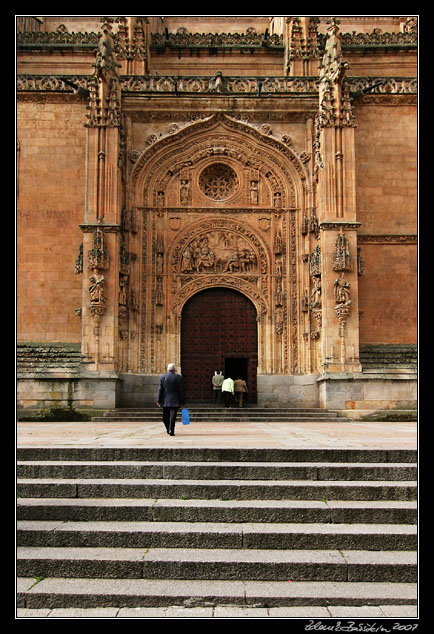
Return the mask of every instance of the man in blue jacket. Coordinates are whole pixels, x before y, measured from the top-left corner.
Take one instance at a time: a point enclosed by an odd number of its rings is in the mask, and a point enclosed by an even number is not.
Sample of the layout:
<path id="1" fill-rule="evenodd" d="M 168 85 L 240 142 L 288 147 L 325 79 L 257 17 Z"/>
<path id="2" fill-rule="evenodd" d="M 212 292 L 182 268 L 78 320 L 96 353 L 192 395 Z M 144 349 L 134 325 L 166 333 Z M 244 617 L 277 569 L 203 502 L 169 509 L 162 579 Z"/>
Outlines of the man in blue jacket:
<path id="1" fill-rule="evenodd" d="M 184 405 L 186 400 L 184 383 L 183 378 L 180 374 L 176 374 L 176 368 L 174 363 L 168 364 L 167 373 L 160 377 L 157 399 L 157 406 L 163 408 L 163 422 L 169 435 L 174 436 L 175 425 L 177 412 L 180 406 Z"/>

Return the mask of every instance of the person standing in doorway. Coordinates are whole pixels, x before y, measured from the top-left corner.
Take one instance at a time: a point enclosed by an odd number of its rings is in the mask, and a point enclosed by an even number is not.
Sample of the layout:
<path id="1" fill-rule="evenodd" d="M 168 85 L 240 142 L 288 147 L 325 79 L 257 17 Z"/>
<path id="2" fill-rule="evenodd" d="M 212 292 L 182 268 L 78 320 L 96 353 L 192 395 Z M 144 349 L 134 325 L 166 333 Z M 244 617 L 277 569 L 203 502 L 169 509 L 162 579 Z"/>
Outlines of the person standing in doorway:
<path id="1" fill-rule="evenodd" d="M 167 368 L 167 373 L 160 377 L 157 398 L 157 406 L 163 408 L 163 422 L 166 428 L 167 433 L 171 436 L 175 436 L 175 425 L 177 412 L 180 406 L 184 405 L 186 400 L 184 381 L 182 375 L 176 373 L 176 364 L 170 363 Z"/>
<path id="2" fill-rule="evenodd" d="M 219 403 L 220 405 L 222 391 L 221 391 L 224 378 L 221 371 L 220 371 L 219 375 L 216 370 L 215 373 L 213 377 L 212 376 L 213 394 L 213 402 L 215 403 Z"/>
<path id="3" fill-rule="evenodd" d="M 229 377 L 225 378 L 222 384 L 222 397 L 225 407 L 229 407 L 234 395 L 234 383 L 233 378 Z"/>
<path id="4" fill-rule="evenodd" d="M 243 407 L 243 399 L 245 394 L 247 394 L 248 390 L 246 382 L 243 379 L 239 378 L 234 381 L 234 387 L 235 397 L 238 402 L 238 407 Z"/>

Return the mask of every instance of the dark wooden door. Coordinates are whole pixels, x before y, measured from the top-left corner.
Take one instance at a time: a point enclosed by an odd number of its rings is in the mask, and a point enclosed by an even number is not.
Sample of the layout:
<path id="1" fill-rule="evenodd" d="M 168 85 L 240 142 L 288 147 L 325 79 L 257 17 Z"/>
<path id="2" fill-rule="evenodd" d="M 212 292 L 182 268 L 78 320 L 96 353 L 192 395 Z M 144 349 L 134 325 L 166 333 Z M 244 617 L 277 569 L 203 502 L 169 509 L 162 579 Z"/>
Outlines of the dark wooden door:
<path id="1" fill-rule="evenodd" d="M 244 295 L 234 290 L 223 288 L 215 288 L 197 293 L 185 305 L 182 314 L 181 339 L 181 357 L 182 373 L 185 381 L 188 400 L 206 401 L 212 399 L 212 377 L 215 371 L 229 371 L 233 367 L 235 372 L 245 372 L 246 376 L 240 377 L 246 380 L 249 390 L 248 402 L 256 403 L 257 348 L 257 314 L 253 303 Z M 232 375 L 233 379 L 239 378 Z"/>

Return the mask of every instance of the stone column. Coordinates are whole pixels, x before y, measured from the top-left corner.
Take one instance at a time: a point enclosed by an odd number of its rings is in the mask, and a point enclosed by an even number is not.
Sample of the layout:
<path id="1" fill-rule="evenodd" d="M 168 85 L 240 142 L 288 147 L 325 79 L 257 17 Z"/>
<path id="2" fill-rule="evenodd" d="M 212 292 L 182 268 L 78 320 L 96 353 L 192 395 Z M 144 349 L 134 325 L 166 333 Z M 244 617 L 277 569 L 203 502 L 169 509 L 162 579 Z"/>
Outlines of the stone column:
<path id="1" fill-rule="evenodd" d="M 119 289 L 121 254 L 121 216 L 123 201 L 121 170 L 123 145 L 122 138 L 121 105 L 118 68 L 111 31 L 111 19 L 104 17 L 96 60 L 94 76 L 90 82 L 90 92 L 87 117 L 86 180 L 84 222 L 81 226 L 83 239 L 82 351 L 85 357 L 86 370 L 92 372 L 114 372 L 118 366 L 119 312 Z"/>
<path id="2" fill-rule="evenodd" d="M 320 69 L 319 110 L 316 119 L 315 142 L 316 151 L 317 211 L 320 230 L 320 264 L 315 275 L 321 274 L 322 334 L 322 373 L 337 373 L 360 372 L 357 261 L 357 231 L 359 224 L 356 219 L 355 175 L 355 119 L 352 109 L 348 89 L 345 85 L 345 73 L 349 65 L 342 60 L 340 35 L 337 20 L 332 19 L 327 32 L 325 52 Z"/>

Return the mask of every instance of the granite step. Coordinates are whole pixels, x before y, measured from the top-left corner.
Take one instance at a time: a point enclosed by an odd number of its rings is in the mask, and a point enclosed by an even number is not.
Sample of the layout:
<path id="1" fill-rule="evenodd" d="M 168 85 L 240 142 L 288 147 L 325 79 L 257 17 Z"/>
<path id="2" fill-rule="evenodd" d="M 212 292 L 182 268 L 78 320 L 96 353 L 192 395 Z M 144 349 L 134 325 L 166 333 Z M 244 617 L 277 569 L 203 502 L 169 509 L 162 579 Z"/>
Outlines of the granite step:
<path id="1" fill-rule="evenodd" d="M 266 499 L 321 500 L 416 500 L 417 494 L 416 482 L 411 481 L 318 481 L 288 480 L 284 481 L 262 480 L 249 481 L 237 480 L 226 480 L 222 482 L 214 480 L 178 480 L 174 481 L 167 479 L 78 479 L 35 478 L 27 479 L 19 478 L 17 482 L 17 496 L 22 497 L 66 497 L 79 498 L 100 497 L 155 498 L 186 498 L 244 500 Z"/>
<path id="2" fill-rule="evenodd" d="M 215 522 L 103 521 L 21 521 L 17 522 L 17 546 L 77 547 L 144 548 L 288 549 L 355 550 L 377 551 L 381 550 L 396 551 L 417 550 L 417 533 L 416 526 L 409 524 L 398 525 L 376 524 L 290 523 Z"/>
<path id="3" fill-rule="evenodd" d="M 312 481 L 337 480 L 357 480 L 366 481 L 389 480 L 402 481 L 417 480 L 417 467 L 413 464 L 391 463 L 359 463 L 350 465 L 343 463 L 317 463 L 313 462 L 281 463 L 274 465 L 264 462 L 197 462 L 175 461 L 170 462 L 152 461 L 143 462 L 139 461 L 56 461 L 17 461 L 17 474 L 19 478 L 100 479 L 149 479 L 218 480 L 308 480 Z"/>
<path id="4" fill-rule="evenodd" d="M 215 407 L 188 406 L 191 422 L 240 422 L 244 421 L 253 422 L 295 422 L 312 421 L 319 422 L 323 421 L 348 423 L 349 419 L 343 416 L 339 416 L 338 412 L 329 411 L 319 408 L 261 408 L 250 406 L 239 408 L 235 406 L 227 408 L 223 406 Z M 105 422 L 109 420 L 115 422 L 148 422 L 157 421 L 161 422 L 162 418 L 161 410 L 154 408 L 120 408 L 104 411 L 102 416 L 91 417 L 93 422 Z M 180 421 L 181 414 L 179 409 L 177 417 Z"/>
<path id="5" fill-rule="evenodd" d="M 380 501 L 304 500 L 230 500 L 120 498 L 76 498 L 19 498 L 17 504 L 17 520 L 23 520 L 87 522 L 93 521 L 192 522 L 227 522 L 304 523 L 338 523 L 408 524 L 417 524 L 417 501 L 397 501 L 384 500 Z"/>
<path id="6" fill-rule="evenodd" d="M 260 417 L 226 417 L 219 415 L 214 416 L 190 417 L 190 424 L 199 423 L 259 423 L 263 424 L 270 423 L 307 423 L 311 422 L 318 423 L 330 423 L 351 424 L 351 419 L 347 417 L 340 418 L 334 417 L 324 417 L 320 418 L 313 416 L 297 415 L 293 415 L 289 417 L 272 418 Z M 97 423 L 107 422 L 128 423 L 157 423 L 163 425 L 161 416 L 126 416 L 100 417 L 92 417 L 92 422 Z M 181 424 L 181 419 L 177 418 L 178 423 Z"/>
<path id="7" fill-rule="evenodd" d="M 417 556 L 415 551 L 314 550 L 285 549 L 281 550 L 268 549 L 162 548 L 45 547 L 37 546 L 19 546 L 17 550 L 17 574 L 21 577 L 56 577 L 152 579 L 250 580 L 277 581 L 289 580 L 296 581 L 402 582 L 413 583 L 417 581 Z"/>
<path id="8" fill-rule="evenodd" d="M 182 606 L 186 608 L 213 606 L 252 606 L 258 607 L 335 606 L 413 606 L 417 604 L 417 583 L 361 582 L 338 582 L 286 581 L 200 580 L 127 579 L 44 578 L 40 579 L 19 577 L 17 585 L 17 605 L 28 609 L 49 608 L 64 608 L 121 607 Z"/>
<path id="9" fill-rule="evenodd" d="M 172 447 L 168 446 L 160 447 L 86 447 L 55 446 L 51 447 L 17 447 L 17 461 L 30 461 L 39 460 L 50 461 L 59 460 L 90 461 L 150 461 L 223 462 L 259 462 L 272 463 L 289 462 L 368 463 L 417 463 L 417 451 L 410 449 L 363 449 L 267 448 L 245 448 Z"/>

